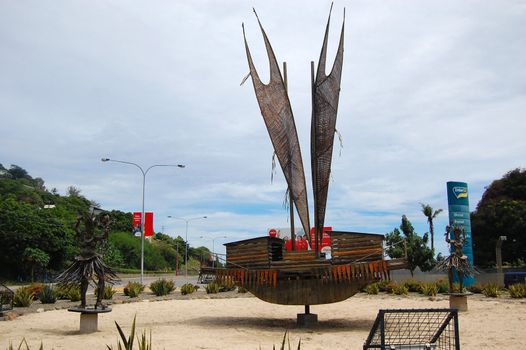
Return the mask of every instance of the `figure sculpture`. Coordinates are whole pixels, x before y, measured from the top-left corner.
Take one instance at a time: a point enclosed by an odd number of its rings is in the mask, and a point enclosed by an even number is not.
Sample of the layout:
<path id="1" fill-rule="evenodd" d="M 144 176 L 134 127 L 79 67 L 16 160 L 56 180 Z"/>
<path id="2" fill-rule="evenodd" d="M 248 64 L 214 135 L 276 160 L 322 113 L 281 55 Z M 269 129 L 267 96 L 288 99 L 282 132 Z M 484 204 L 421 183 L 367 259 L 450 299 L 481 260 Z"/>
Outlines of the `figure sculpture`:
<path id="1" fill-rule="evenodd" d="M 108 240 L 110 219 L 109 214 L 96 214 L 96 211 L 92 209 L 89 214 L 85 214 L 78 217 L 75 227 L 80 246 L 80 255 L 75 257 L 75 261 L 71 266 L 58 276 L 56 280 L 58 284 L 69 288 L 76 286 L 80 286 L 81 301 L 80 308 L 86 308 L 86 294 L 90 282 L 94 283 L 97 289 L 97 297 L 94 309 L 106 309 L 102 303 L 102 299 L 106 282 L 113 284 L 119 279 L 111 268 L 104 263 L 103 256 L 96 250 Z M 102 233 L 96 232 L 102 229 Z"/>
<path id="2" fill-rule="evenodd" d="M 450 293 L 454 293 L 453 280 L 453 274 L 455 270 L 457 274 L 459 282 L 459 292 L 463 293 L 463 286 L 464 276 L 471 276 L 474 274 L 474 270 L 469 261 L 466 255 L 465 256 L 462 249 L 466 239 L 464 227 L 462 226 L 452 225 L 454 226 L 446 226 L 445 240 L 450 246 L 451 255 L 437 265 L 437 269 L 448 272 L 449 288 Z"/>

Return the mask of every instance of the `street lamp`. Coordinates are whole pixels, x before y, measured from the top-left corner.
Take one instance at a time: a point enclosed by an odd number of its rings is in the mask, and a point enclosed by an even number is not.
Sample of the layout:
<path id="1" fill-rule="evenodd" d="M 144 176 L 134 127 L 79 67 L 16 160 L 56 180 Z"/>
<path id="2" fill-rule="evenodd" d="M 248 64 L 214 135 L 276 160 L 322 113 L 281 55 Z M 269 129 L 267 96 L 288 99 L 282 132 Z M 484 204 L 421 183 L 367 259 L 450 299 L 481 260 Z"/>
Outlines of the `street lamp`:
<path id="1" fill-rule="evenodd" d="M 201 219 L 205 219 L 208 217 L 207 216 L 188 218 L 188 219 L 180 217 L 174 217 L 170 215 L 169 214 L 168 218 L 176 219 L 185 221 L 186 225 L 185 234 L 185 277 L 186 281 L 188 278 L 188 225 L 190 221 Z"/>
<path id="2" fill-rule="evenodd" d="M 213 266 L 211 267 L 215 267 L 215 262 L 217 259 L 217 254 L 215 254 L 215 240 L 219 238 L 227 238 L 227 236 L 217 236 L 219 237 L 208 238 L 208 240 L 212 240 L 212 255 L 215 255 L 215 257 L 213 261 Z M 204 236 L 200 236 L 200 238 L 207 238 Z"/>
<path id="3" fill-rule="evenodd" d="M 144 218 L 145 188 L 145 182 L 146 176 L 150 169 L 157 167 L 172 167 L 185 168 L 185 165 L 179 164 L 157 164 L 149 166 L 145 171 L 140 165 L 135 163 L 126 161 L 117 160 L 106 158 L 101 158 L 101 162 L 114 162 L 126 164 L 133 165 L 138 168 L 141 172 L 143 176 L 142 189 L 142 200 L 141 223 L 141 272 L 140 283 L 143 284 L 144 270 Z"/>

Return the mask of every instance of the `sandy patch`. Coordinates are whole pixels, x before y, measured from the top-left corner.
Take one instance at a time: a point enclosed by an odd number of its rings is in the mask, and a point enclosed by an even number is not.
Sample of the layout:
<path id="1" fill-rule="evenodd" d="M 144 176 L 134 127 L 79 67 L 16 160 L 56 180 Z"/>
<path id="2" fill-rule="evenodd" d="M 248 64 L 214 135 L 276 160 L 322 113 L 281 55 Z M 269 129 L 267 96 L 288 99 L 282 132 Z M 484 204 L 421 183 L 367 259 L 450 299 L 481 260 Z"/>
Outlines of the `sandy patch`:
<path id="1" fill-rule="evenodd" d="M 379 309 L 384 308 L 436 308 L 449 307 L 446 297 L 438 297 L 434 302 L 423 296 L 402 297 L 387 295 L 370 296 L 359 294 L 343 302 L 311 307 L 311 312 L 319 314 L 319 325 L 311 329 L 300 329 L 296 327 L 296 314 L 303 312 L 303 307 L 273 305 L 254 298 L 165 300 L 152 302 L 144 301 L 130 304 L 114 305 L 112 313 L 100 315 L 99 332 L 89 335 L 78 335 L 79 315 L 63 310 L 59 310 L 28 314 L 11 321 L 0 322 L 0 349 L 5 349 L 11 340 L 16 345 L 25 336 L 31 346 L 36 347 L 43 341 L 45 349 L 104 349 L 106 344 L 115 345 L 117 340 L 115 320 L 128 332 L 134 316 L 137 315 L 138 330 L 152 330 L 154 349 L 260 349 L 272 349 L 273 344 L 279 344 L 286 328 L 290 331 L 290 338 L 294 348 L 300 338 L 304 350 L 325 349 L 361 349 Z M 490 299 L 478 295 L 470 298 L 468 312 L 460 314 L 460 337 L 462 350 L 513 348 L 517 349 L 526 348 L 526 340 L 523 335 L 526 324 L 526 300 Z"/>

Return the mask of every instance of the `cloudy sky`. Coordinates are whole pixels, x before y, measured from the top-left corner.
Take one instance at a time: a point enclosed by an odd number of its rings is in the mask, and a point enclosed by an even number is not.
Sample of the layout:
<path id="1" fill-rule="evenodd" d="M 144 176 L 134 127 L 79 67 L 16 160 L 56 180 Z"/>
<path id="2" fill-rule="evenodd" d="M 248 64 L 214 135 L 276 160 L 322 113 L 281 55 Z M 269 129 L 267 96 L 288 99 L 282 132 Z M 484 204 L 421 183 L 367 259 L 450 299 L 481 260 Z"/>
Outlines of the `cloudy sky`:
<path id="1" fill-rule="evenodd" d="M 154 167 L 146 177 L 146 210 L 155 212 L 155 230 L 184 235 L 184 221 L 168 219 L 168 215 L 186 218 L 205 216 L 209 219 L 191 221 L 188 235 L 191 245 L 212 245 L 200 236 L 219 237 L 215 243 L 265 235 L 268 228 L 288 226 L 288 211 L 282 207 L 286 186 L 280 169 L 270 184 L 272 149 L 250 82 L 239 84 L 248 71 L 240 24 L 244 21 L 251 50 L 263 81 L 268 80 L 268 68 L 263 43 L 252 8 L 256 8 L 279 60 L 288 63 L 289 91 L 301 144 L 309 189 L 310 185 L 310 61 L 318 59 L 330 1 L 28 1 L 0 0 L 0 164 L 16 164 L 46 181 L 46 186 L 64 193 L 71 184 L 81 189 L 83 194 L 110 209 L 140 212 L 142 174 L 133 166 L 100 161 L 101 157 L 134 162 L 146 168 L 155 164 L 186 164 L 186 169 Z M 344 6 L 346 10 L 345 56 L 337 127 L 343 138 L 343 148 L 335 147 L 326 223 L 338 230 L 385 233 L 399 226 L 401 214 L 406 214 L 420 234 L 428 231 L 425 218 L 420 212 L 420 201 L 447 210 L 446 182 L 452 180 L 468 182 L 473 210 L 487 185 L 513 168 L 526 166 L 526 1 L 337 1 L 334 5 L 329 42 L 329 67 L 334 57 Z M 446 251 L 441 236 L 447 221 L 447 211 L 436 219 L 438 251 Z"/>

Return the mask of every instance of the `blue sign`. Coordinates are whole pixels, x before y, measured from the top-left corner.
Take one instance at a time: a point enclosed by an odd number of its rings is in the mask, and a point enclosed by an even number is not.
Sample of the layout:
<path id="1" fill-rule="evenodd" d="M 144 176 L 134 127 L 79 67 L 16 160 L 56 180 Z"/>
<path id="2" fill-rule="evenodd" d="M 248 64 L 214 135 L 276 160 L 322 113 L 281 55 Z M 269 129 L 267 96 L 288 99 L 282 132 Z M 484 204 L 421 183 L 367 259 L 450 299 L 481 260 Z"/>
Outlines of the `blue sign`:
<path id="1" fill-rule="evenodd" d="M 467 256 L 469 261 L 472 265 L 474 264 L 473 259 L 472 238 L 470 217 L 468 187 L 467 183 L 461 182 L 447 182 L 448 212 L 449 210 L 449 225 L 463 226 L 466 237 L 463 248 L 463 253 Z M 474 284 L 475 280 L 473 276 L 464 277 L 464 286 L 468 287 Z M 455 272 L 454 276 L 456 280 L 459 280 Z"/>

